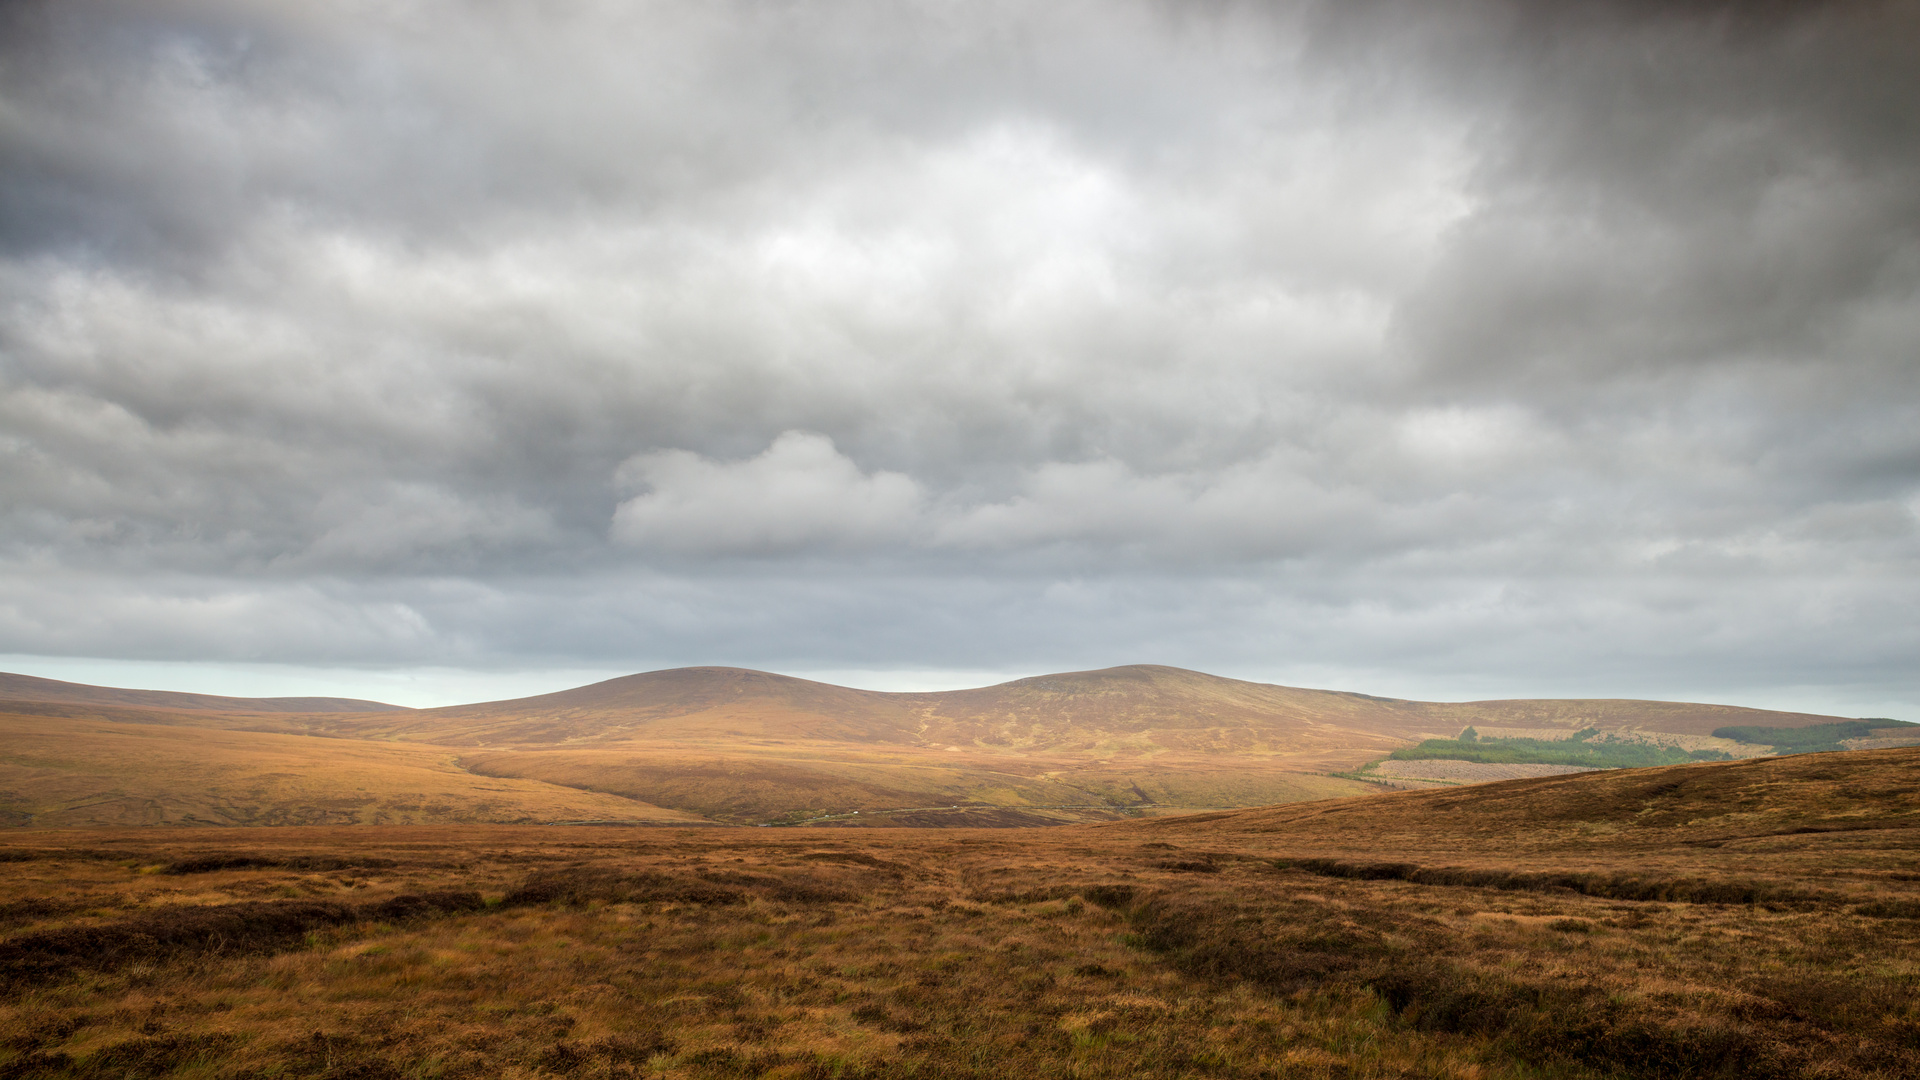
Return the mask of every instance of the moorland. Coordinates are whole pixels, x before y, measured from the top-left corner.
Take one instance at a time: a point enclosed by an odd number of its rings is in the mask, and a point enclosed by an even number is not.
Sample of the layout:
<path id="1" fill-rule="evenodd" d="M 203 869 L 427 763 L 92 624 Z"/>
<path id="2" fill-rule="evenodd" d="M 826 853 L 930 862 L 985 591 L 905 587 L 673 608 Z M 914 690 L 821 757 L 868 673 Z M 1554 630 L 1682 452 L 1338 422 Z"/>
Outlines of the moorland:
<path id="1" fill-rule="evenodd" d="M 1050 825 L 1288 803 L 1515 774 L 1498 764 L 1644 765 L 1771 753 L 1783 730 L 1825 740 L 1895 734 L 1866 721 L 1704 704 L 1616 700 L 1422 702 L 1247 682 L 1165 667 L 1138 666 L 1037 677 L 979 689 L 920 694 L 871 692 L 735 668 L 694 668 L 645 673 L 533 698 L 422 710 L 342 699 L 241 699 L 96 687 L 0 674 L 0 824 L 20 826 L 453 824 L 611 821 L 716 825 L 821 823 L 909 827 Z M 1456 738 L 1470 728 L 1479 740 L 1469 749 Z"/>
<path id="2" fill-rule="evenodd" d="M 1891 748 L 1599 772 L 1209 813 L 1040 829 L 531 827 L 470 825 L 5 830 L 0 841 L 0 1076 L 19 1077 L 1577 1077 L 1911 1077 L 1920 1073 L 1920 748 Z"/>
<path id="3" fill-rule="evenodd" d="M 1912 728 L 1884 721 L 1637 701 L 1417 702 L 1245 683 L 1161 667 L 1072 673 L 947 694 L 879 694 L 733 669 L 655 672 L 538 698 L 422 711 L 340 699 L 238 699 L 114 689 L 0 675 L 0 860 L 0 1078 L 781 1077 L 1779 1077 L 1888 1078 L 1920 1075 L 1920 751 Z"/>

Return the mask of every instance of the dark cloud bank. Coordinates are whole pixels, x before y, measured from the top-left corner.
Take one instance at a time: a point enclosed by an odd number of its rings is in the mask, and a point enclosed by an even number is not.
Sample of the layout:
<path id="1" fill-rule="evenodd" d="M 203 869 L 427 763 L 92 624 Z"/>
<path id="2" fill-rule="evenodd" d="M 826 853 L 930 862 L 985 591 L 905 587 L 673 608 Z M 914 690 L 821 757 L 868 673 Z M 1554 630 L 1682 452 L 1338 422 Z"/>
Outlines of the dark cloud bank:
<path id="1" fill-rule="evenodd" d="M 0 653 L 206 662 L 628 668 L 722 661 L 797 670 L 905 667 L 1033 671 L 1141 660 L 1369 688 L 1606 694 L 1920 704 L 1920 8 L 1912 3 L 648 3 L 340 4 L 61 1 L 0 10 Z"/>

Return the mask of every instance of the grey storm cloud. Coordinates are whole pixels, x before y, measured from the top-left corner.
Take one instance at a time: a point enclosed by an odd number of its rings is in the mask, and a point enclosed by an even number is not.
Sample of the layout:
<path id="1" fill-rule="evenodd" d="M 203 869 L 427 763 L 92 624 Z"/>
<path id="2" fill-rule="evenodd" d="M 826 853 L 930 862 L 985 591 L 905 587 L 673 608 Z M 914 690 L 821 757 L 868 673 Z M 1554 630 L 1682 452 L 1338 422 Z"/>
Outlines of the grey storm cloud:
<path id="1" fill-rule="evenodd" d="M 759 3 L 274 4 L 236 0 L 13 3 L 0 12 L 0 653 L 349 664 L 750 663 L 768 666 L 1034 669 L 1144 659 L 1245 673 L 1410 672 L 1596 691 L 1757 693 L 1787 685 L 1920 704 L 1920 110 L 1920 4 L 1892 3 Z"/>

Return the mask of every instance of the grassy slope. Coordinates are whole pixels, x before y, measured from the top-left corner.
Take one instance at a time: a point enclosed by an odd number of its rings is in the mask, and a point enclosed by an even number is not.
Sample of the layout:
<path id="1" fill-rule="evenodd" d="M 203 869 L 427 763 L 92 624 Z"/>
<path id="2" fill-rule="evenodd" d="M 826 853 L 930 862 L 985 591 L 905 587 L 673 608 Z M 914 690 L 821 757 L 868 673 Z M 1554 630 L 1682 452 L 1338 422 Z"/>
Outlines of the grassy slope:
<path id="1" fill-rule="evenodd" d="M 0 818 L 11 824 L 58 826 L 219 824 L 224 825 L 399 824 L 430 822 L 542 822 L 559 819 L 616 818 L 688 821 L 691 815 L 617 797 L 522 779 L 483 779 L 460 770 L 441 749 L 298 736 L 0 714 Z"/>
<path id="2" fill-rule="evenodd" d="M 1191 807 L 1249 806 L 1365 793 L 1370 787 L 1323 774 L 1350 769 L 1430 734 L 1453 734 L 1473 720 L 1575 730 L 1598 719 L 1621 730 L 1710 731 L 1732 716 L 1784 726 L 1832 719 L 1724 707 L 1629 701 L 1434 704 L 1244 682 L 1166 667 L 1140 666 L 1037 677 L 981 689 L 921 694 L 876 693 L 727 668 L 682 669 L 631 676 L 539 698 L 442 709 L 369 721 L 396 738 L 491 747 L 487 752 L 462 754 L 463 763 L 487 775 L 521 776 L 623 794 L 731 821 L 770 820 L 796 810 L 866 810 L 976 803 L 1021 807 L 1094 803 L 1126 808 L 1152 804 Z"/>
<path id="3" fill-rule="evenodd" d="M 1796 845 L 1821 835 L 1883 834 L 1909 844 L 1920 838 L 1920 748 L 1896 748 L 1578 774 L 1186 817 L 1128 826 L 1163 834 L 1281 837 L 1290 850 L 1435 852 L 1469 857 L 1478 852 L 1617 852 L 1643 846 L 1692 853 L 1704 849 L 1764 849 L 1785 839 Z"/>
<path id="4" fill-rule="evenodd" d="M 919 1078 L 1425 1077 L 1481 1080 L 1724 1077 L 1880 1080 L 1920 1074 L 1920 883 L 1913 880 L 1920 751 L 1895 750 L 1600 774 L 1146 823 L 1019 831 L 379 829 L 144 831 L 0 835 L 0 976 L 22 991 L 0 997 L 0 1071 L 45 1076 L 623 1076 L 707 1080 L 748 1075 Z M 1417 873 L 1385 862 L 1485 867 L 1482 878 Z M 1626 876 L 1660 898 L 1632 899 L 1587 888 Z"/>
<path id="5" fill-rule="evenodd" d="M 360 699 L 309 697 L 239 698 L 210 695 L 95 686 L 0 672 L 0 702 L 31 702 L 181 711 L 261 713 L 366 713 L 408 711 L 402 707 Z"/>
<path id="6" fill-rule="evenodd" d="M 1142 666 L 1045 676 L 974 690 L 919 694 L 877 693 L 730 668 L 692 668 L 641 674 L 534 698 L 430 710 L 365 711 L 368 703 L 334 702 L 329 712 L 287 711 L 308 699 L 237 699 L 93 688 L 14 676 L 0 679 L 0 694 L 36 694 L 48 700 L 12 704 L 13 713 L 39 715 L 74 742 L 66 753 L 111 759 L 102 732 L 133 724 L 322 735 L 384 746 L 449 747 L 482 778 L 439 777 L 431 790 L 459 799 L 422 802 L 416 820 L 434 817 L 425 807 L 446 805 L 446 820 L 465 820 L 503 777 L 578 789 L 581 805 L 604 805 L 609 793 L 729 821 L 764 821 L 824 810 L 888 810 L 974 804 L 1044 810 L 1047 820 L 1101 819 L 1140 808 L 1248 806 L 1359 794 L 1370 787 L 1330 776 L 1429 735 L 1454 733 L 1469 722 L 1528 726 L 1653 725 L 1676 732 L 1739 723 L 1785 726 L 1833 718 L 1651 702 L 1500 702 L 1433 704 L 1243 682 L 1173 668 Z M 125 794 L 129 780 L 78 770 L 13 786 L 53 821 L 100 824 L 131 820 L 333 820 L 324 767 L 313 766 L 314 781 L 246 781 L 242 747 L 278 743 L 223 743 L 224 794 L 212 803 L 186 771 L 139 777 L 141 795 Z M 251 769 L 264 776 L 299 773 L 307 767 L 274 752 Z M 410 775 L 379 785 L 396 793 L 419 781 Z M 917 822 L 943 820 L 930 809 Z"/>
<path id="7" fill-rule="evenodd" d="M 1207 807 L 1256 805 L 1358 794 L 1372 789 L 1357 782 L 1260 763 L 1209 760 L 1105 766 L 1070 759 L 897 750 L 884 754 L 860 747 L 818 747 L 782 753 L 747 754 L 694 748 L 489 751 L 462 753 L 461 765 L 481 775 L 527 777 L 680 807 L 724 821 L 769 821 L 800 811 L 866 811 L 974 805 L 1048 809 L 1102 807 L 1123 811 L 1146 806 Z M 1052 815 L 1055 820 L 1105 819 L 1114 815 L 1107 810 Z"/>
<path id="8" fill-rule="evenodd" d="M 1858 720 L 1796 728 L 1736 727 L 1717 729 L 1713 735 L 1745 744 L 1765 746 L 1776 753 L 1787 754 L 1835 751 L 1848 748 L 1849 742 L 1882 738 L 1911 740 L 1920 736 L 1920 725 L 1881 719 L 1877 720 Z"/>
<path id="9" fill-rule="evenodd" d="M 1545 764 L 1582 766 L 1598 768 L 1640 768 L 1713 760 L 1729 760 L 1730 754 L 1720 750 L 1687 751 L 1674 747 L 1629 740 L 1580 738 L 1545 740 L 1529 738 L 1477 738 L 1469 740 L 1428 739 L 1415 746 L 1396 749 L 1388 757 L 1401 761 L 1456 761 L 1493 764 Z"/>
<path id="10" fill-rule="evenodd" d="M 1790 728 L 1829 723 L 1843 718 L 1814 714 L 1774 711 L 1716 704 L 1615 699 L 1521 699 L 1449 703 L 1420 703 L 1428 722 L 1450 737 L 1467 726 L 1529 728 L 1565 728 L 1573 732 L 1591 726 L 1607 731 L 1637 731 L 1706 736 L 1719 727 L 1743 724 Z"/>
<path id="11" fill-rule="evenodd" d="M 1838 718 L 1710 705 L 1629 701 L 1517 701 L 1428 703 L 1245 682 L 1168 667 L 1136 666 L 1037 677 L 979 689 L 929 693 L 887 693 L 856 690 L 765 673 L 726 668 L 689 668 L 639 674 L 541 697 L 338 720 L 336 731 L 467 746 L 608 745 L 627 743 L 781 744 L 795 741 L 1026 753 L 1059 751 L 1090 758 L 1146 757 L 1173 752 L 1355 756 L 1428 737 L 1450 737 L 1469 724 L 1663 731 L 1692 735 L 1739 723 L 1789 727 L 1830 722 Z"/>

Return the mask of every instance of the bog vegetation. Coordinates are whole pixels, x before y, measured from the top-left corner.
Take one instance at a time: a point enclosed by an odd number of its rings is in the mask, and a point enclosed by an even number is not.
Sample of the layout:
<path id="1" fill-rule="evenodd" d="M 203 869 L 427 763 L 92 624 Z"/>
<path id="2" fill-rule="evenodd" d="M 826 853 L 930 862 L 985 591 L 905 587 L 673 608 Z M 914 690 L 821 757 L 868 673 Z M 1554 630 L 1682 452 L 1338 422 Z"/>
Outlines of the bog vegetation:
<path id="1" fill-rule="evenodd" d="M 0 1076 L 25 1077 L 1359 1077 L 1908 1077 L 1920 1075 L 1920 751 L 1898 749 L 1601 773 L 1150 821 L 1039 830 L 907 830 L 446 827 L 8 833 L 0 839 Z"/>

